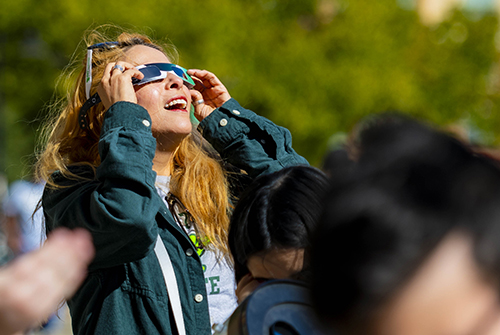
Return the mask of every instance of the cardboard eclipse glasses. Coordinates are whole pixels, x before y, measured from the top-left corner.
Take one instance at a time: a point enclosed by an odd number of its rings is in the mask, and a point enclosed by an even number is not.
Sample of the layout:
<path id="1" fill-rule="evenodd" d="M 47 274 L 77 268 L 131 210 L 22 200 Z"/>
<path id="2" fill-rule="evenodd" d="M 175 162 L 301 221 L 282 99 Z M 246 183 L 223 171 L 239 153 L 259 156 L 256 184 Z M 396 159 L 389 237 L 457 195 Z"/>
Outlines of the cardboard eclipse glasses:
<path id="1" fill-rule="evenodd" d="M 135 66 L 139 71 L 144 74 L 144 78 L 140 80 L 136 78 L 132 78 L 132 85 L 141 85 L 166 78 L 168 73 L 173 73 L 182 79 L 184 84 L 191 90 L 195 85 L 194 80 L 188 75 L 187 70 L 178 65 L 169 63 L 151 63 Z"/>

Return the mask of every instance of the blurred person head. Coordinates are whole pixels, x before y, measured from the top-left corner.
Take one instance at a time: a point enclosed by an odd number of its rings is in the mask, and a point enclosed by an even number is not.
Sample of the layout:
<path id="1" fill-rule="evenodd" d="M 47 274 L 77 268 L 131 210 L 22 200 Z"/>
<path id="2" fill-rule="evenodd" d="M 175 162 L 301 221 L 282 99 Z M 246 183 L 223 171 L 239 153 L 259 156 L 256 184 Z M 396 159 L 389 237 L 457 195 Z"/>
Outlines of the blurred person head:
<path id="1" fill-rule="evenodd" d="M 356 166 L 346 175 L 333 178 L 333 185 L 324 203 L 324 208 L 313 243 L 312 262 L 312 296 L 320 320 L 345 334 L 422 335 L 426 334 L 475 335 L 500 333 L 500 308 L 498 297 L 500 280 L 500 172 L 489 159 L 476 155 L 458 140 L 417 122 L 396 116 L 387 116 L 370 122 L 359 134 Z"/>
<path id="2" fill-rule="evenodd" d="M 310 245 L 310 237 L 314 229 L 321 210 L 321 200 L 327 188 L 328 182 L 326 176 L 318 169 L 306 166 L 295 166 L 282 169 L 277 172 L 259 177 L 246 190 L 240 199 L 231 218 L 231 222 L 229 234 L 229 246 L 234 259 L 236 279 L 238 283 L 246 274 L 257 280 L 294 278 L 300 279 L 301 274 L 307 271 L 304 267 Z"/>
<path id="3" fill-rule="evenodd" d="M 352 160 L 349 156 L 348 150 L 344 148 L 337 148 L 339 149 L 334 149 L 327 152 L 324 157 L 321 165 L 321 169 L 326 175 L 329 179 L 333 176 L 337 176 L 346 174 L 353 164 Z"/>
<path id="4" fill-rule="evenodd" d="M 321 165 L 321 170 L 329 177 L 330 177 L 339 173 L 344 173 L 343 169 L 347 169 L 350 164 L 349 152 L 347 151 L 349 140 L 347 134 L 340 132 L 332 135 L 329 139 L 327 144 L 328 148 L 322 160 Z"/>

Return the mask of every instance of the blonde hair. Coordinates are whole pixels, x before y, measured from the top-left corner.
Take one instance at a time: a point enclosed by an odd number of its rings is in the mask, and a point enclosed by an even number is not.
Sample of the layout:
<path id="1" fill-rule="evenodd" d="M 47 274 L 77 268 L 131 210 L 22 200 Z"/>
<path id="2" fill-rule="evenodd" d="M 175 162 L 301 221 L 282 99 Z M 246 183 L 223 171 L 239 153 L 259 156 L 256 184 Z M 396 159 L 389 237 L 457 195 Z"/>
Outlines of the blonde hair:
<path id="1" fill-rule="evenodd" d="M 218 160 L 210 155 L 203 147 L 210 147 L 195 129 L 181 143 L 174 153 L 171 163 L 171 172 L 170 192 L 178 197 L 194 218 L 202 241 L 210 240 L 211 245 L 206 246 L 213 249 L 230 260 L 227 238 L 229 223 L 229 213 L 231 209 L 229 189 L 226 173 Z M 68 166 L 81 165 L 88 165 L 95 169 L 100 163 L 98 144 L 105 111 L 101 102 L 87 111 L 88 128 L 81 130 L 78 120 L 79 111 L 86 100 L 84 59 L 76 58 L 66 77 L 68 81 L 74 77 L 79 68 L 76 78 L 76 85 L 68 93 L 65 101 L 62 105 L 54 104 L 51 109 L 53 116 L 44 126 L 45 146 L 39 157 L 36 167 L 36 174 L 39 179 L 46 180 L 49 187 L 57 188 L 61 187 L 52 180 L 51 176 L 56 170 L 68 178 L 78 180 L 84 178 L 70 172 Z M 85 39 L 86 46 L 104 42 L 115 41 L 119 42 L 118 47 L 95 51 L 92 60 L 92 83 L 90 95 L 94 94 L 107 64 L 123 58 L 127 49 L 135 45 L 146 45 L 162 51 L 173 62 L 177 62 L 177 53 L 174 46 L 166 43 L 162 45 L 154 43 L 147 36 L 135 33 L 121 32 L 117 38 L 111 39 L 99 30 L 123 30 L 113 26 L 107 26 L 91 31 Z"/>

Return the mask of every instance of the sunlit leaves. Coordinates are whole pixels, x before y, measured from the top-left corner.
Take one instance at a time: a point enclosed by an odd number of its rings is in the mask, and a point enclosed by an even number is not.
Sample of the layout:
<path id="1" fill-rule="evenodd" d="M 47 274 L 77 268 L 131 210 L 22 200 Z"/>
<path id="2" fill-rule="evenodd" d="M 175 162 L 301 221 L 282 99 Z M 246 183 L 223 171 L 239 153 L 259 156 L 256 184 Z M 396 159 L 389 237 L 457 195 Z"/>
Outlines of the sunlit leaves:
<path id="1" fill-rule="evenodd" d="M 475 127 L 473 133 L 482 135 L 474 138 L 490 143 L 498 143 L 496 132 L 500 125 L 498 90 L 500 86 L 495 34 L 497 30 L 497 18 L 489 14 L 472 17 L 457 11 L 449 20 L 433 27 L 422 26 L 416 12 L 401 5 L 402 0 L 202 0 L 169 1 L 165 0 L 122 1 L 106 0 L 77 1 L 73 0 L 0 0 L 0 120 L 3 124 L 5 168 L 10 180 L 22 176 L 24 158 L 32 154 L 37 116 L 43 115 L 43 108 L 51 99 L 54 91 L 61 97 L 69 85 L 54 85 L 60 73 L 74 53 L 82 60 L 84 48 L 81 39 L 86 29 L 108 23 L 138 30 L 158 39 L 168 39 L 180 50 L 180 64 L 186 67 L 207 69 L 217 74 L 230 90 L 231 95 L 244 105 L 290 129 L 293 135 L 295 149 L 315 164 L 319 164 L 327 146 L 328 138 L 337 132 L 348 132 L 358 120 L 372 113 L 395 109 L 444 125 L 452 123 Z"/>

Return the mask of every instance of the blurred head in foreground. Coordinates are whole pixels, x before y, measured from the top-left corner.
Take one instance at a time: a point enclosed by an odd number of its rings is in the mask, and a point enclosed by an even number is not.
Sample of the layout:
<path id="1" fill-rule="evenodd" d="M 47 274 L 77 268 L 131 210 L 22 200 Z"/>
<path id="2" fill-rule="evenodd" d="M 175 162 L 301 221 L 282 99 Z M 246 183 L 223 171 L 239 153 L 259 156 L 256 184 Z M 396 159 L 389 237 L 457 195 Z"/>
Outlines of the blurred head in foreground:
<path id="1" fill-rule="evenodd" d="M 347 175 L 333 176 L 333 186 L 324 204 L 324 209 L 313 244 L 312 262 L 313 280 L 313 301 L 321 320 L 344 334 L 417 335 L 467 335 L 500 334 L 500 308 L 498 292 L 500 285 L 500 172 L 490 160 L 472 153 L 466 146 L 455 139 L 419 123 L 396 116 L 384 116 L 360 132 L 355 166 Z"/>

